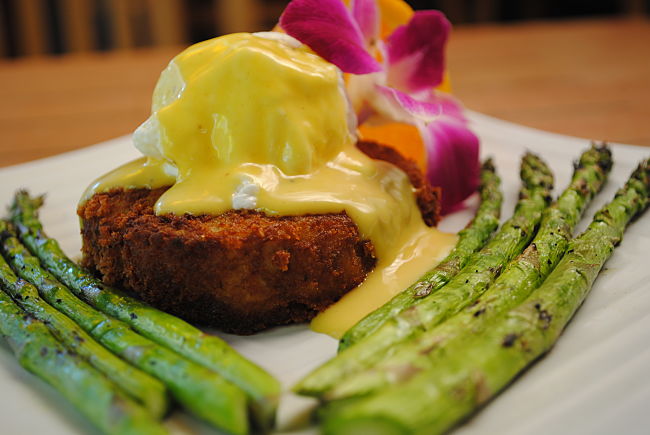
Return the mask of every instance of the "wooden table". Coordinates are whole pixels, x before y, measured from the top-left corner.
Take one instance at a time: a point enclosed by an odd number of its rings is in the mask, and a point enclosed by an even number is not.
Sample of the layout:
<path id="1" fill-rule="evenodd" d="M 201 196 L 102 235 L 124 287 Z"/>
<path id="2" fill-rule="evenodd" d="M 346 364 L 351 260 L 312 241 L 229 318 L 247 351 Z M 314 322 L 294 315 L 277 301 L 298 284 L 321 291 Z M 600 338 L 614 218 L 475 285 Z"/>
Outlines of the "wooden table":
<path id="1" fill-rule="evenodd" d="M 650 20 L 591 20 L 456 28 L 452 35 L 448 55 L 454 90 L 468 108 L 511 121 L 563 134 L 650 146 Z M 161 48 L 138 51 L 7 61 L 0 61 L 0 166 L 6 166 L 79 148 L 130 132 L 148 116 L 151 92 L 160 71 L 179 48 Z"/>

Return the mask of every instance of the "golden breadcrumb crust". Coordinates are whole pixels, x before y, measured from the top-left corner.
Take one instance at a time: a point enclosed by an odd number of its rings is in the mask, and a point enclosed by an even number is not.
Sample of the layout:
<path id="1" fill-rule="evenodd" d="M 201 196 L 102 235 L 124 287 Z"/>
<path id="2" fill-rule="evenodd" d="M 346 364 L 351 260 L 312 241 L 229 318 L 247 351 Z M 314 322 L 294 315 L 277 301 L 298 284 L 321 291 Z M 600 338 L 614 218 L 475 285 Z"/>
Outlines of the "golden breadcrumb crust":
<path id="1" fill-rule="evenodd" d="M 237 334 L 251 334 L 273 326 L 307 321 L 362 282 L 377 262 L 371 241 L 362 239 L 355 224 L 345 213 L 318 215 L 286 216 L 268 216 L 258 211 L 232 210 L 218 216 L 196 216 L 154 215 L 153 206 L 167 188 L 153 190 L 143 189 L 123 190 L 119 189 L 95 195 L 79 208 L 78 213 L 82 220 L 83 264 L 99 273 L 106 283 L 130 290 L 152 305 L 194 322 Z M 366 142 L 358 146 L 371 157 L 393 162 L 406 171 L 414 185 L 424 220 L 430 225 L 437 223 L 439 190 L 428 185 L 414 162 L 406 159 L 390 148 Z"/>

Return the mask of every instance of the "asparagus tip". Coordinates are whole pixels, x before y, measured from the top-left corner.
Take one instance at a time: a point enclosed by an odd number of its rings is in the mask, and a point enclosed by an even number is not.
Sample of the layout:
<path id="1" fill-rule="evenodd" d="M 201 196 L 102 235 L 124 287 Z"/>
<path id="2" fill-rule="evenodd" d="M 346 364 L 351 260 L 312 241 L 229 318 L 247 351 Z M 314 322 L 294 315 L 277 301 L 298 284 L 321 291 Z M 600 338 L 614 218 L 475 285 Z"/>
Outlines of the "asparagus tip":
<path id="1" fill-rule="evenodd" d="M 486 171 L 495 172 L 496 171 L 492 156 L 485 159 L 481 165 L 481 169 L 482 171 Z"/>

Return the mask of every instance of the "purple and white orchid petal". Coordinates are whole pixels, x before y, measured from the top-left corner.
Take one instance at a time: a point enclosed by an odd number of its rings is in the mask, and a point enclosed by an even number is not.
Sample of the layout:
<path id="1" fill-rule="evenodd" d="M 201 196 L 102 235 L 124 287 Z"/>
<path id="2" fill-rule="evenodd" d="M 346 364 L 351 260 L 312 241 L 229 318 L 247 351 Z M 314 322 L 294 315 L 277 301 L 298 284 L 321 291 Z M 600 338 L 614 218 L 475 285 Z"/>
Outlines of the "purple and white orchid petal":
<path id="1" fill-rule="evenodd" d="M 344 72 L 356 74 L 366 74 L 381 70 L 381 65 L 366 51 L 362 33 L 352 15 L 340 0 L 293 0 L 286 8 L 280 18 L 280 25 L 285 32 L 308 46 L 320 56 L 339 67 Z"/>
<path id="2" fill-rule="evenodd" d="M 438 121 L 420 126 L 421 135 L 427 151 L 427 163 L 426 177 L 430 185 L 442 187 L 441 206 L 441 211 L 443 215 L 454 211 L 461 207 L 463 201 L 476 191 L 479 183 L 479 138 L 461 121 L 447 116 Z"/>
<path id="3" fill-rule="evenodd" d="M 351 7 L 352 15 L 358 26 L 363 36 L 366 48 L 374 47 L 375 41 L 379 38 L 380 18 L 378 8 L 375 0 L 352 0 Z"/>
<path id="4" fill-rule="evenodd" d="M 410 123 L 417 126 L 426 149 L 427 159 L 426 177 L 431 184 L 442 188 L 441 211 L 445 214 L 455 210 L 469 196 L 476 191 L 479 180 L 479 139 L 467 126 L 467 122 L 462 112 L 462 106 L 450 96 L 439 92 L 431 91 L 419 94 L 423 100 L 417 99 L 403 92 L 384 86 L 375 85 L 377 93 L 383 97 L 375 106 L 387 117 Z"/>
<path id="5" fill-rule="evenodd" d="M 376 92 L 389 101 L 389 103 L 405 113 L 410 117 L 415 117 L 420 120 L 426 122 L 430 122 L 434 120 L 444 113 L 444 109 L 448 104 L 445 99 L 428 98 L 429 101 L 422 101 L 406 93 L 391 87 L 379 85 L 375 85 Z"/>
<path id="6" fill-rule="evenodd" d="M 389 37 L 386 43 L 388 56 L 388 85 L 407 92 L 416 92 L 439 85 L 442 81 L 445 68 L 444 51 L 451 25 L 444 15 L 438 11 L 417 11 L 406 25 L 397 28 Z"/>
<path id="7" fill-rule="evenodd" d="M 385 100 L 381 105 L 385 108 L 389 105 L 394 107 L 389 111 L 395 114 L 398 110 L 404 114 L 399 119 L 408 120 L 408 118 L 415 118 L 426 123 L 439 120 L 441 116 L 446 116 L 458 119 L 464 122 L 463 107 L 451 95 L 441 92 L 429 89 L 418 94 L 409 94 L 390 87 L 375 84 L 374 91 Z M 404 119 L 404 116 L 409 117 Z"/>

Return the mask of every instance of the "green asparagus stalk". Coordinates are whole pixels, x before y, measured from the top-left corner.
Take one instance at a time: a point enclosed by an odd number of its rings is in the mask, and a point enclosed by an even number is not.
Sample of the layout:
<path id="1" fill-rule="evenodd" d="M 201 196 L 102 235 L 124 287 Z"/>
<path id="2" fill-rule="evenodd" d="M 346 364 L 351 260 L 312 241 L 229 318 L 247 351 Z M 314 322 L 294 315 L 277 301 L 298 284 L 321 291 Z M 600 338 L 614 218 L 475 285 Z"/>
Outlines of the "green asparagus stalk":
<path id="1" fill-rule="evenodd" d="M 570 242 L 567 253 L 544 283 L 520 305 L 494 320 L 485 331 L 449 349 L 445 355 L 440 355 L 433 369 L 419 373 L 406 383 L 389 388 L 378 394 L 356 400 L 347 406 L 333 407 L 331 414 L 326 414 L 325 433 L 347 434 L 352 429 L 357 433 L 365 433 L 368 428 L 386 433 L 433 434 L 443 432 L 477 409 L 511 382 L 521 371 L 551 348 L 590 290 L 602 267 L 622 238 L 624 230 L 631 219 L 644 211 L 650 200 L 650 160 L 645 160 L 634 172 L 624 187 L 618 191 L 613 201 L 598 211 L 586 232 Z"/>
<path id="2" fill-rule="evenodd" d="M 415 283 L 378 309 L 369 314 L 346 332 L 341 339 L 339 345 L 339 352 L 374 332 L 388 319 L 398 314 L 414 304 L 417 300 L 430 294 L 440 289 L 463 268 L 469 260 L 471 255 L 483 247 L 490 236 L 498 227 L 503 196 L 500 190 L 500 179 L 496 174 L 492 160 L 488 159 L 482 165 L 480 175 L 480 184 L 478 190 L 481 202 L 474 218 L 465 228 L 458 233 L 458 242 L 449 255 L 434 268 L 423 276 Z"/>
<path id="3" fill-rule="evenodd" d="M 55 337 L 69 349 L 88 361 L 91 365 L 104 374 L 125 392 L 142 405 L 156 418 L 162 418 L 167 411 L 169 404 L 165 386 L 157 380 L 127 363 L 110 352 L 91 337 L 72 320 L 48 304 L 40 297 L 37 289 L 28 282 L 18 278 L 2 256 L 0 256 L 0 283 L 8 294 L 15 300 L 25 312 L 43 322 L 50 330 Z M 7 233 L 6 222 L 0 220 L 0 233 L 3 239 Z M 3 252 L 6 256 L 6 247 L 3 246 Z"/>
<path id="4" fill-rule="evenodd" d="M 162 434 L 168 433 L 150 413 L 128 397 L 114 384 L 103 375 L 74 353 L 67 350 L 59 343 L 44 324 L 20 309 L 4 292 L 0 290 L 0 334 L 6 338 L 21 366 L 49 384 L 60 393 L 82 414 L 103 433 L 120 435 L 129 434 L 135 435 Z"/>
<path id="5" fill-rule="evenodd" d="M 91 274 L 67 257 L 56 240 L 47 237 L 38 218 L 37 210 L 42 204 L 42 198 L 30 198 L 25 191 L 17 193 L 12 209 L 13 219 L 22 241 L 51 273 L 78 296 L 97 309 L 126 323 L 145 337 L 182 355 L 196 363 L 215 371 L 245 391 L 251 402 L 252 409 L 257 423 L 262 429 L 272 427 L 281 389 L 278 381 L 265 371 L 239 354 L 220 338 L 206 334 L 182 320 L 152 307 L 115 289 L 105 285 Z"/>
<path id="6" fill-rule="evenodd" d="M 549 203 L 553 180 L 550 170 L 539 157 L 529 153 L 522 159 L 521 177 L 523 184 L 514 214 L 502 227 L 488 244 L 479 252 L 474 254 L 465 267 L 444 287 L 435 293 L 419 300 L 410 308 L 387 320 L 380 328 L 360 342 L 346 349 L 307 376 L 293 390 L 303 395 L 320 396 L 331 388 L 351 375 L 362 371 L 371 365 L 387 356 L 396 345 L 417 335 L 423 331 L 430 329 L 456 313 L 479 297 L 499 274 L 501 270 L 512 258 L 521 253 L 534 235 L 544 210 Z"/>
<path id="7" fill-rule="evenodd" d="M 431 330 L 422 334 L 410 342 L 402 344 L 394 354 L 365 371 L 337 385 L 324 396 L 328 400 L 335 400 L 377 391 L 388 385 L 404 382 L 418 372 L 431 368 L 435 360 L 434 355 L 444 353 L 454 342 L 467 340 L 467 335 L 480 333 L 489 324 L 489 320 L 522 302 L 546 277 L 554 268 L 565 253 L 574 228 L 586 207 L 605 182 L 612 165 L 611 152 L 607 146 L 593 146 L 584 152 L 576 165 L 571 182 L 553 205 L 545 210 L 536 237 L 521 255 L 510 263 L 506 269 L 477 302 Z"/>
<path id="8" fill-rule="evenodd" d="M 41 268 L 37 258 L 31 255 L 27 249 L 6 229 L 0 228 L 3 238 L 2 247 L 3 253 L 22 277 L 34 283 L 38 290 L 25 281 L 10 277 L 5 284 L 28 305 L 42 316 L 45 311 L 50 317 L 46 320 L 57 320 L 52 326 L 57 329 L 57 335 L 74 340 L 79 330 L 64 330 L 60 328 L 74 328 L 75 322 L 89 334 L 113 352 L 150 375 L 156 377 L 168 386 L 175 399 L 191 412 L 210 423 L 231 433 L 238 434 L 248 433 L 248 426 L 245 395 L 240 389 L 216 373 L 177 354 L 139 335 L 123 322 L 101 313 L 80 300 L 46 271 Z M 39 294 L 56 309 L 47 311 L 35 300 L 39 299 Z M 74 321 L 64 323 L 50 312 L 58 310 Z M 0 225 L 7 226 L 1 220 Z"/>

